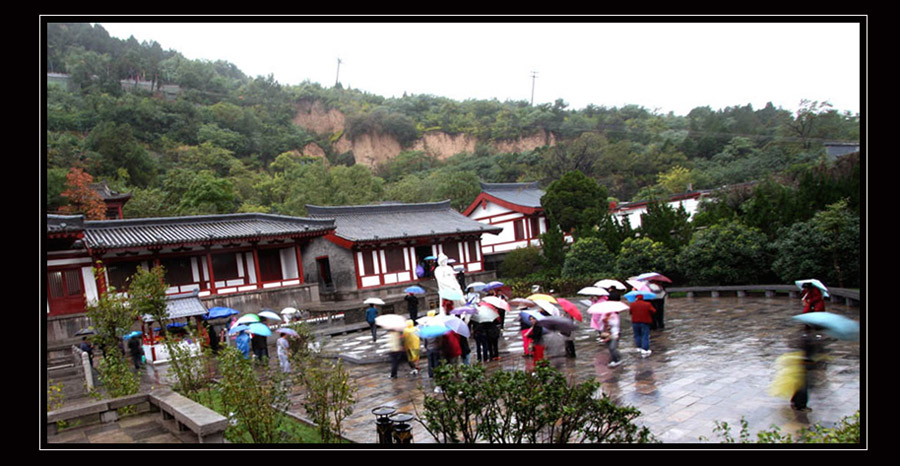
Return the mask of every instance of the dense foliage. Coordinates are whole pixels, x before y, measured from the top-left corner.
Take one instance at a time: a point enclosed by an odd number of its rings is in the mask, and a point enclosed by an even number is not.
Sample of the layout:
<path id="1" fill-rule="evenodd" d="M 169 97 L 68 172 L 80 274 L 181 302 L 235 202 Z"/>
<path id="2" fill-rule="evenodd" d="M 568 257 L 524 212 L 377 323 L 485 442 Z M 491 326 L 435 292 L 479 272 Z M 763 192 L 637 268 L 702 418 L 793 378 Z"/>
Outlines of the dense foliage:
<path id="1" fill-rule="evenodd" d="M 686 115 L 662 114 L 638 106 L 569 108 L 565 101 L 531 105 L 524 101 L 468 100 L 461 102 L 429 94 L 386 98 L 339 85 L 329 88 L 308 81 L 295 86 L 281 85 L 271 77 L 248 77 L 232 64 L 219 60 L 191 60 L 154 42 L 114 39 L 100 25 L 48 23 L 46 72 L 68 74 L 69 88 L 48 81 L 46 100 L 46 199 L 48 210 L 87 211 L 89 204 L 72 194 L 83 190 L 86 178 L 105 182 L 114 190 L 134 194 L 125 207 L 125 217 L 153 217 L 238 212 L 266 212 L 305 216 L 307 205 L 347 205 L 387 201 L 430 202 L 448 199 L 461 211 L 479 194 L 479 182 L 540 181 L 553 222 L 578 238 L 599 237 L 622 265 L 639 257 L 618 258 L 626 240 L 640 236 L 664 245 L 682 266 L 702 263 L 696 242 L 706 241 L 728 252 L 735 248 L 696 231 L 735 221 L 764 236 L 770 259 L 779 264 L 746 276 L 735 270 L 704 278 L 669 261 L 666 270 L 689 281 L 729 281 L 776 275 L 784 281 L 802 271 L 857 285 L 859 251 L 844 251 L 859 243 L 860 165 L 858 156 L 827 159 L 823 144 L 828 141 L 859 142 L 860 116 L 832 109 L 829 103 L 805 99 L 795 113 L 768 104 L 760 110 L 744 104 L 717 110 L 707 106 L 695 108 Z M 722 187 L 689 223 L 685 214 L 653 202 L 640 232 L 601 213 L 609 201 L 664 199 L 669 194 Z M 787 240 L 817 213 L 840 201 L 849 220 L 833 215 L 828 239 L 822 239 L 828 264 L 808 260 L 790 264 Z M 353 152 L 338 153 L 334 141 L 358 138 L 366 133 L 390 136 L 404 151 L 376 167 L 356 165 Z M 475 138 L 475 149 L 442 160 L 413 149 L 413 142 L 432 130 Z M 299 107 L 315 102 L 345 115 L 345 127 L 331 134 L 316 134 L 295 123 Z M 497 143 L 528 136 L 543 137 L 547 145 L 526 151 L 502 152 Z M 552 237 L 553 253 L 540 264 L 556 277 L 563 271 L 565 250 Z M 311 144 L 322 150 L 324 157 L 301 156 Z M 564 207 L 575 199 L 586 202 L 579 211 Z M 821 218 L 814 235 L 824 235 Z M 661 255 L 644 247 L 642 254 Z M 149 91 L 137 85 L 149 81 Z"/>
<path id="2" fill-rule="evenodd" d="M 334 197 L 317 203 L 370 202 L 403 196 L 404 201 L 431 201 L 450 196 L 461 206 L 478 190 L 477 181 L 500 182 L 539 180 L 545 186 L 575 169 L 600 182 L 614 199 L 626 200 L 647 195 L 749 181 L 819 158 L 825 140 L 853 141 L 859 138 L 859 116 L 837 111 L 824 102 L 807 102 L 796 115 L 770 105 L 758 110 L 746 105 L 717 110 L 698 106 L 687 115 L 661 114 L 633 105 L 617 108 L 591 106 L 575 111 L 562 101 L 532 105 L 524 101 L 468 100 L 460 102 L 432 95 L 410 95 L 388 99 L 340 86 L 325 88 L 315 82 L 285 87 L 270 77 L 247 77 L 230 62 L 189 59 L 158 44 L 111 38 L 100 25 L 48 23 L 46 71 L 69 74 L 73 90 L 48 84 L 46 112 L 48 193 L 61 193 L 64 174 L 74 166 L 122 191 L 133 191 L 135 206 L 128 216 L 178 215 L 255 210 L 301 214 L 308 192 L 290 192 L 291 181 L 274 164 L 280 154 L 291 154 L 300 163 L 306 163 L 298 155 L 307 144 L 314 143 L 326 152 L 325 171 L 353 164 L 353 153 L 338 154 L 330 143 L 342 136 L 352 139 L 367 133 L 388 134 L 405 148 L 428 131 L 473 135 L 478 141 L 474 153 L 462 153 L 441 162 L 413 150 L 373 170 L 349 173 L 366 194 L 345 195 L 339 188 Z M 293 123 L 299 103 L 315 101 L 346 115 L 344 134 L 314 134 Z M 550 135 L 557 143 L 526 152 L 500 153 L 490 143 L 534 135 Z M 474 173 L 456 182 L 469 185 L 455 189 L 409 189 L 444 179 L 459 171 Z M 162 98 L 158 92 L 165 85 L 179 85 L 177 99 Z M 65 199 L 47 195 L 51 210 L 65 204 Z M 149 81 L 154 93 L 135 87 L 138 80 Z M 208 182 L 211 175 L 223 181 L 217 184 Z M 183 195 L 190 188 L 190 197 L 182 204 Z M 271 199 L 273 191 L 282 197 Z"/>

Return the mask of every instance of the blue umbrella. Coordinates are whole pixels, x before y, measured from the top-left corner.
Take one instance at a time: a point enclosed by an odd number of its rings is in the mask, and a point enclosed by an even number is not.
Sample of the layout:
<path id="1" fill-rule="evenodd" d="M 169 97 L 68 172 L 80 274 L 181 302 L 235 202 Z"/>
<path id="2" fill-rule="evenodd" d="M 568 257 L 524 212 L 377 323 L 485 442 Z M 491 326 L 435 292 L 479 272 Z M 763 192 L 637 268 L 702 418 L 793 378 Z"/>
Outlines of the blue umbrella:
<path id="1" fill-rule="evenodd" d="M 455 290 L 443 290 L 439 291 L 440 298 L 451 301 L 460 301 L 464 300 L 464 296 L 462 295 L 461 291 Z"/>
<path id="2" fill-rule="evenodd" d="M 293 336 L 299 336 L 299 334 L 294 330 L 290 328 L 284 327 L 277 329 L 276 332 L 279 333 L 288 335 Z"/>
<path id="3" fill-rule="evenodd" d="M 529 316 L 534 318 L 539 321 L 544 319 L 548 316 L 545 316 L 538 311 L 534 310 L 524 310 L 520 312 L 520 316 L 521 320 L 525 323 L 530 324 Z"/>
<path id="4" fill-rule="evenodd" d="M 793 319 L 807 324 L 824 328 L 825 332 L 836 338 L 844 340 L 858 340 L 859 336 L 859 323 L 846 317 L 828 312 L 810 312 L 794 316 Z"/>
<path id="5" fill-rule="evenodd" d="M 422 259 L 424 260 L 434 260 L 438 259 L 434 256 L 427 256 Z"/>
<path id="6" fill-rule="evenodd" d="M 629 302 L 634 302 L 637 296 L 642 296 L 645 300 L 649 299 L 653 299 L 657 296 L 655 294 L 649 291 L 643 290 L 633 290 L 624 295 Z"/>
<path id="7" fill-rule="evenodd" d="M 444 325 L 437 325 L 432 324 L 424 326 L 418 328 L 418 333 L 421 338 L 431 338 L 443 335 L 450 332 L 451 330 L 450 328 Z"/>
<path id="8" fill-rule="evenodd" d="M 229 317 L 233 315 L 239 314 L 239 311 L 230 308 L 224 307 L 214 307 L 209 309 L 208 314 L 204 317 L 208 320 L 214 319 L 218 318 Z"/>
<path id="9" fill-rule="evenodd" d="M 407 288 L 403 290 L 407 293 L 420 294 L 425 294 L 425 290 L 421 287 L 416 285 L 413 286 L 407 287 Z"/>
<path id="10" fill-rule="evenodd" d="M 142 332 L 138 331 L 133 331 L 123 336 L 123 340 L 127 340 L 134 337 L 142 335 Z"/>
<path id="11" fill-rule="evenodd" d="M 497 281 L 491 281 L 485 285 L 484 290 L 491 290 L 503 287 L 504 283 Z"/>
<path id="12" fill-rule="evenodd" d="M 235 327 L 231 328 L 228 332 L 229 335 L 231 335 L 239 333 L 247 330 L 250 328 L 246 325 L 236 325 Z"/>
<path id="13" fill-rule="evenodd" d="M 268 336 L 272 334 L 271 329 L 267 326 L 261 323 L 250 323 L 248 327 L 249 327 L 249 332 L 256 335 L 264 336 Z"/>

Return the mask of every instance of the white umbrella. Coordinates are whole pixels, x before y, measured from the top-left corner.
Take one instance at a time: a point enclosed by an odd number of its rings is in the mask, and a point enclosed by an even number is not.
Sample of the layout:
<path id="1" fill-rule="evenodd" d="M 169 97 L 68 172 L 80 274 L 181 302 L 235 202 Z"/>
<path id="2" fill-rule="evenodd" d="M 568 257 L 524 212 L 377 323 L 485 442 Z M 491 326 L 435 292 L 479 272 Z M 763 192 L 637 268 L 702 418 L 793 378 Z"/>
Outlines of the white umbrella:
<path id="1" fill-rule="evenodd" d="M 477 306 L 477 314 L 473 315 L 471 319 L 476 322 L 490 322 L 498 318 L 499 318 L 499 314 L 492 309 L 486 306 Z"/>
<path id="2" fill-rule="evenodd" d="M 625 311 L 631 309 L 628 305 L 623 302 L 617 301 L 602 301 L 604 302 L 599 302 L 592 305 L 586 311 L 591 314 L 600 314 Z"/>
<path id="3" fill-rule="evenodd" d="M 262 317 L 280 321 L 282 321 L 281 317 L 276 314 L 275 312 L 267 310 L 265 310 L 258 313 L 259 316 Z"/>
<path id="4" fill-rule="evenodd" d="M 820 281 L 816 279 L 808 279 L 804 280 L 799 280 L 795 281 L 796 286 L 802 290 L 804 284 L 811 284 L 823 292 L 823 297 L 829 297 L 828 291 L 824 284 Z"/>
<path id="5" fill-rule="evenodd" d="M 382 299 L 373 297 L 371 298 L 367 298 L 364 302 L 364 304 L 384 305 L 385 303 Z"/>
<path id="6" fill-rule="evenodd" d="M 616 280 L 610 279 L 604 279 L 594 283 L 594 287 L 597 287 L 606 289 L 611 288 L 615 288 L 621 290 L 625 290 L 626 288 L 622 283 Z"/>
<path id="7" fill-rule="evenodd" d="M 256 323 L 260 322 L 260 317 L 255 314 L 250 313 L 252 314 L 247 314 L 237 319 L 236 324 L 247 324 L 256 322 Z"/>
<path id="8" fill-rule="evenodd" d="M 541 308 L 546 311 L 552 316 L 559 316 L 560 314 L 558 308 L 549 302 L 544 300 L 536 300 L 535 303 Z"/>
<path id="9" fill-rule="evenodd" d="M 470 337 L 470 332 L 468 327 L 464 321 L 456 317 L 446 315 L 441 318 L 442 323 L 456 333 L 466 338 Z"/>
<path id="10" fill-rule="evenodd" d="M 407 327 L 406 318 L 397 314 L 385 314 L 376 317 L 375 324 L 388 330 L 393 330 L 402 331 Z"/>
<path id="11" fill-rule="evenodd" d="M 485 288 L 486 284 L 482 282 L 473 282 L 466 286 L 466 289 L 472 289 L 475 291 L 481 291 Z"/>
<path id="12" fill-rule="evenodd" d="M 583 295 L 602 296 L 607 296 L 610 294 L 605 289 L 598 287 L 586 287 L 579 290 L 577 294 Z"/>
<path id="13" fill-rule="evenodd" d="M 285 307 L 281 312 L 281 314 L 285 315 L 289 315 L 294 314 L 299 312 L 300 311 L 295 308 L 291 307 Z"/>

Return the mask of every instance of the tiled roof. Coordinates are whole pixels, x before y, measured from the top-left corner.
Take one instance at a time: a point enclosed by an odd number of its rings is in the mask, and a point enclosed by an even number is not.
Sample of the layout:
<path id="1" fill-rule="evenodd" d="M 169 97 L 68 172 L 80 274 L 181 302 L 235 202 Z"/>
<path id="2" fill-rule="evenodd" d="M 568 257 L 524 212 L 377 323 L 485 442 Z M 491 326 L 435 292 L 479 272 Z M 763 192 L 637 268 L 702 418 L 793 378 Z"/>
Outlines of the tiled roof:
<path id="1" fill-rule="evenodd" d="M 483 192 L 509 203 L 525 207 L 537 208 L 541 208 L 541 198 L 545 192 L 539 188 L 537 182 L 527 183 L 487 183 L 481 182 L 481 188 Z"/>
<path id="2" fill-rule="evenodd" d="M 503 229 L 494 227 L 469 219 L 451 208 L 450 200 L 440 202 L 413 204 L 389 203 L 360 206 L 306 206 L 310 216 L 314 218 L 334 218 L 337 236 L 350 241 L 359 242 L 421 237 L 444 236 L 478 233 L 498 234 Z"/>
<path id="3" fill-rule="evenodd" d="M 198 291 L 193 291 L 195 292 L 184 294 L 167 296 L 166 301 L 167 312 L 170 319 L 174 319 L 201 315 L 205 315 L 208 311 L 198 297 Z M 149 315 L 144 315 L 142 319 L 146 322 L 153 321 L 153 317 Z"/>
<path id="4" fill-rule="evenodd" d="M 84 217 L 81 215 L 64 215 L 46 214 L 47 226 L 47 234 L 62 234 L 81 233 L 84 229 Z"/>
<path id="5" fill-rule="evenodd" d="M 219 215 L 119 220 L 85 221 L 85 242 L 88 248 L 135 248 L 153 246 L 178 246 L 182 245 L 214 243 L 239 240 L 277 238 L 296 238 L 308 236 L 321 236 L 333 230 L 335 224 L 329 219 L 313 219 L 255 213 Z"/>

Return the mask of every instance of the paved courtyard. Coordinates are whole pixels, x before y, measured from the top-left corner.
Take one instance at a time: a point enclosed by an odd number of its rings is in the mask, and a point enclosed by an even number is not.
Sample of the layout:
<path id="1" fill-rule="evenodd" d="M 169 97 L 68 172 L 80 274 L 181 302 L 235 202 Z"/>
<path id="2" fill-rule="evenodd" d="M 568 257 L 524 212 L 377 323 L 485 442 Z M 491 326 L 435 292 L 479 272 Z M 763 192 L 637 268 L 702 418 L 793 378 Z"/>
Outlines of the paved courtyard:
<path id="1" fill-rule="evenodd" d="M 716 421 L 728 422 L 736 439 L 742 418 L 748 422 L 750 434 L 777 426 L 786 434 L 818 423 L 828 426 L 860 409 L 865 414 L 860 358 L 866 343 L 827 339 L 828 362 L 811 394 L 808 413 L 792 410 L 788 400 L 771 396 L 766 392 L 775 375 L 775 358 L 794 349 L 800 326 L 790 319 L 802 309 L 799 300 L 785 297 L 702 297 L 668 299 L 665 330 L 651 331 L 651 356 L 643 359 L 634 347 L 629 314 L 623 312 L 620 349 L 625 364 L 610 369 L 607 348 L 596 341 L 596 332 L 585 324 L 576 331 L 576 358 L 554 357 L 550 361 L 575 383 L 595 378 L 602 383 L 602 390 L 620 404 L 635 406 L 642 414 L 635 422 L 648 427 L 656 439 L 666 444 L 718 443 L 721 439 L 713 432 Z M 352 415 L 344 422 L 344 435 L 356 443 L 373 444 L 377 442 L 374 407 L 388 406 L 404 412 L 421 415 L 424 396 L 434 396 L 434 382 L 428 378 L 426 360 L 420 361 L 420 375 L 410 377 L 402 366 L 399 379 L 390 379 L 385 332 L 379 329 L 379 338 L 373 344 L 369 330 L 319 340 L 324 351 L 342 355 L 359 391 Z M 101 425 L 70 431 L 50 441 L 68 443 L 176 443 L 180 441 L 141 417 L 112 425 Z M 531 362 L 524 354 L 516 313 L 508 315 L 500 345 L 500 360 L 486 363 L 489 370 L 528 370 Z M 145 381 L 155 385 L 167 383 L 166 366 L 148 366 Z M 829 304 L 827 310 L 860 321 L 860 308 Z M 436 443 L 418 422 L 412 421 L 414 444 Z M 299 392 L 294 394 L 292 412 L 305 416 Z"/>
<path id="2" fill-rule="evenodd" d="M 713 432 L 715 421 L 728 422 L 736 439 L 742 417 L 748 422 L 751 435 L 776 425 L 787 434 L 815 424 L 829 425 L 861 408 L 860 343 L 828 339 L 829 360 L 822 378 L 812 392 L 809 413 L 792 410 L 788 400 L 771 396 L 766 392 L 775 374 L 775 360 L 780 355 L 793 350 L 800 327 L 790 319 L 802 309 L 799 300 L 783 297 L 669 298 L 666 311 L 666 329 L 651 332 L 651 357 L 644 358 L 635 350 L 628 313 L 623 313 L 620 349 L 625 363 L 615 368 L 608 368 L 609 356 L 605 346 L 596 341 L 596 331 L 584 324 L 576 333 L 576 358 L 554 357 L 551 362 L 575 382 L 593 379 L 602 382 L 602 390 L 619 403 L 634 406 L 642 412 L 637 422 L 648 427 L 657 439 L 665 443 L 696 443 L 721 441 Z M 385 406 L 412 413 L 421 412 L 423 396 L 433 394 L 433 383 L 423 369 L 417 377 L 406 376 L 402 367 L 399 379 L 389 379 L 390 364 L 386 361 L 387 343 L 383 330 L 374 344 L 370 332 L 364 331 L 324 340 L 324 348 L 344 355 L 349 360 L 379 360 L 361 364 L 345 363 L 360 390 L 353 414 L 345 423 L 346 436 L 357 442 L 372 443 L 377 441 L 373 408 Z M 524 356 L 516 315 L 508 315 L 500 345 L 501 360 L 486 363 L 490 370 L 525 370 L 531 361 Z M 845 315 L 859 321 L 860 308 L 829 304 L 828 311 Z M 414 443 L 435 442 L 421 425 L 413 421 Z M 299 401 L 294 410 L 303 413 Z M 420 369 L 428 367 L 423 359 Z"/>

